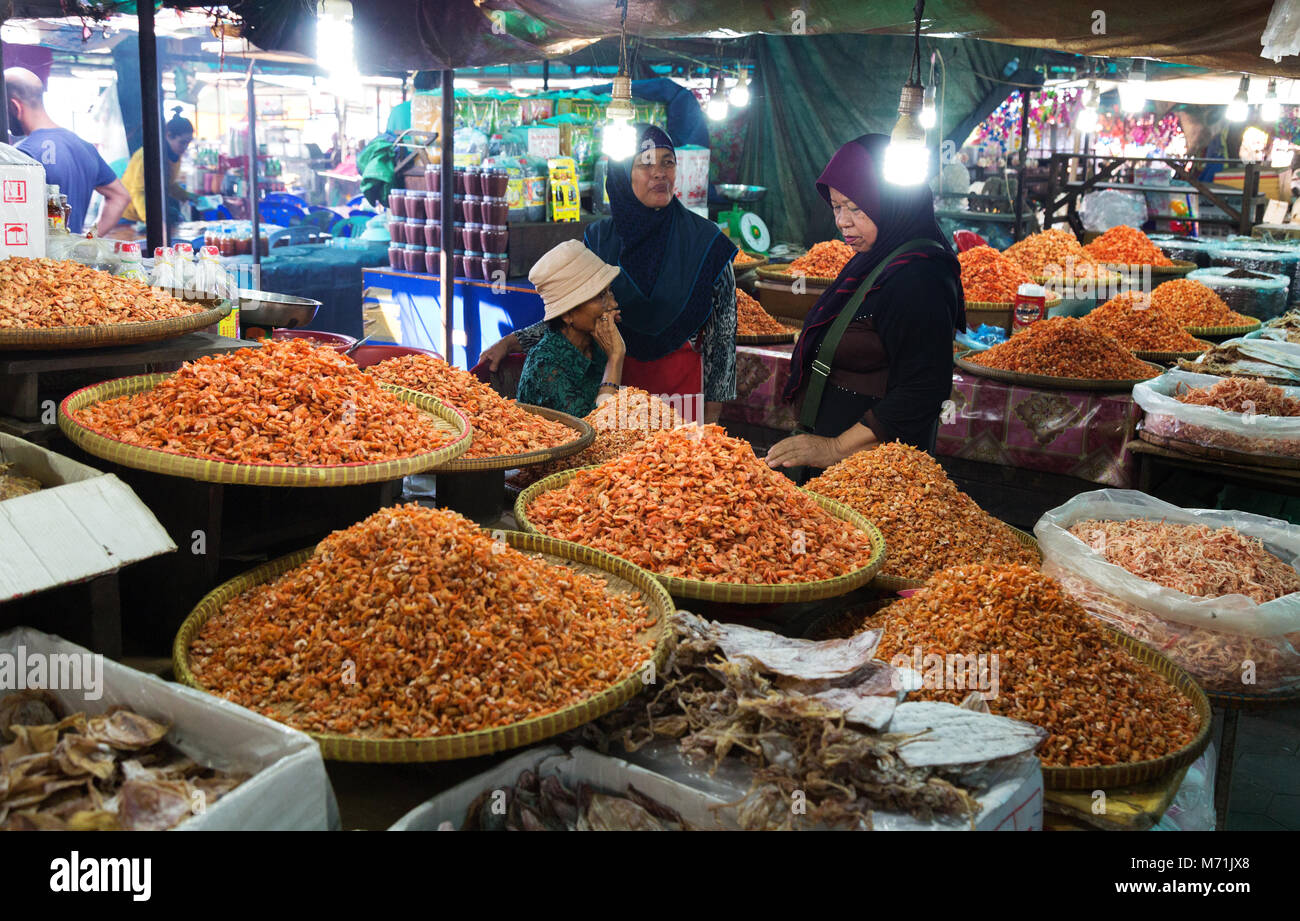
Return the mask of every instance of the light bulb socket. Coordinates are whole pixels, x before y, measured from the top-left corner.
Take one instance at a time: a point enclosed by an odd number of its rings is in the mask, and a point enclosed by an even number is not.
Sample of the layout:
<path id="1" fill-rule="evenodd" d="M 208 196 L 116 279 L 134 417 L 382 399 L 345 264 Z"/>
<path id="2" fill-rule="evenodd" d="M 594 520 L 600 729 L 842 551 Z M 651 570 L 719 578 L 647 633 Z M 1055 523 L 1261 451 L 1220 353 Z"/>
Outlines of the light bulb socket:
<path id="1" fill-rule="evenodd" d="M 923 107 L 925 88 L 918 83 L 908 83 L 903 85 L 901 91 L 898 111 L 901 116 L 913 116 L 919 113 Z M 903 119 L 900 118 L 900 125 Z"/>

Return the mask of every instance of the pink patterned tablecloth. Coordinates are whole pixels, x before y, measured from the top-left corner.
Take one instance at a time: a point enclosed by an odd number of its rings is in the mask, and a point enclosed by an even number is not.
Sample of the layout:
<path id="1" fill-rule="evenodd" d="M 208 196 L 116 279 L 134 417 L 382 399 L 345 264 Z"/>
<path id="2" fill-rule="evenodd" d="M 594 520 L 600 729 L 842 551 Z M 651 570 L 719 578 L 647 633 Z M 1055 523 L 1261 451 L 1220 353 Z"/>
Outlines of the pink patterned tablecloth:
<path id="1" fill-rule="evenodd" d="M 992 380 L 958 372 L 953 377 L 952 406 L 946 406 L 937 444 L 937 454 L 1065 475 L 1114 487 L 1132 487 L 1136 481 L 1136 460 L 1126 449 L 1141 411 L 1128 394 L 1036 389 Z"/>

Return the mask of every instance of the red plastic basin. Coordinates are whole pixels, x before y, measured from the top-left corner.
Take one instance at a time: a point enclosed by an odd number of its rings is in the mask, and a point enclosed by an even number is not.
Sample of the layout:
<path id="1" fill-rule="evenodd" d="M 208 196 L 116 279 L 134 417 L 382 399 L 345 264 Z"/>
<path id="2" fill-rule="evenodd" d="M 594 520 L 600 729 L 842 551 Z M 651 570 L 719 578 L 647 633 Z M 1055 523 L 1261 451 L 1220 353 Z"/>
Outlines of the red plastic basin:
<path id="1" fill-rule="evenodd" d="M 281 340 L 301 338 L 311 340 L 314 344 L 331 348 L 339 352 L 343 353 L 356 344 L 356 339 L 346 335 L 320 331 L 276 328 L 272 334 L 273 340 Z"/>
<path id="2" fill-rule="evenodd" d="M 435 357 L 441 357 L 437 352 L 421 348 L 397 345 L 375 344 L 367 344 L 359 347 L 349 355 L 361 368 L 367 368 L 387 359 L 405 355 L 431 355 Z"/>

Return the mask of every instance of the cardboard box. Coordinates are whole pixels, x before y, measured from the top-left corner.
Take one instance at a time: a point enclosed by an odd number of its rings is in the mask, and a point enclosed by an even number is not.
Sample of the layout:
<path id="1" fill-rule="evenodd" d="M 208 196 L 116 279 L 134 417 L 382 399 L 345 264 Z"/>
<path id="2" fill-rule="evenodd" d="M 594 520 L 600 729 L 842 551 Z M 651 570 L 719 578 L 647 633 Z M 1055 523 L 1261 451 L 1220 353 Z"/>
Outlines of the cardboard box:
<path id="1" fill-rule="evenodd" d="M 11 256 L 40 257 L 46 256 L 47 202 L 45 186 L 45 171 L 42 165 L 12 146 L 0 143 L 0 259 Z"/>
<path id="2" fill-rule="evenodd" d="M 160 523 L 127 485 L 118 479 L 14 436 L 0 433 L 0 462 L 17 464 L 23 474 L 38 479 L 45 488 L 37 492 L 0 502 L 0 603 L 114 572 L 123 566 L 178 549 Z"/>
<path id="3" fill-rule="evenodd" d="M 68 711 L 96 715 L 121 704 L 147 717 L 171 725 L 167 741 L 200 764 L 217 769 L 252 774 L 243 784 L 175 827 L 180 830 L 336 830 L 341 825 L 335 799 L 317 743 L 309 736 L 216 696 L 158 678 L 107 659 L 102 659 L 102 686 L 91 695 L 87 689 L 48 688 Z M 0 634 L 0 654 L 17 658 L 19 646 L 27 660 L 39 655 L 86 656 L 90 650 L 26 626 Z M 13 689 L 0 687 L 0 698 Z"/>

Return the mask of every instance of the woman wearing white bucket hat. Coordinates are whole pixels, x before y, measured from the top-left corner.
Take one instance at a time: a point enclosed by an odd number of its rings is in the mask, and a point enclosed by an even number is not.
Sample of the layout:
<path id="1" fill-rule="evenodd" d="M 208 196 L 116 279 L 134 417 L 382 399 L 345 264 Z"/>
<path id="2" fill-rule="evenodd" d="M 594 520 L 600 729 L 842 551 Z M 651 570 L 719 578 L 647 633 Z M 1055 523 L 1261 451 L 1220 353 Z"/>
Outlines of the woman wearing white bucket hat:
<path id="1" fill-rule="evenodd" d="M 609 286 L 621 272 L 574 239 L 559 244 L 541 257 L 528 275 L 543 300 L 546 331 L 541 341 L 529 351 L 518 386 L 517 399 L 522 403 L 545 406 L 580 418 L 617 391 L 621 383 L 626 347 L 616 325 L 619 314 Z"/>

